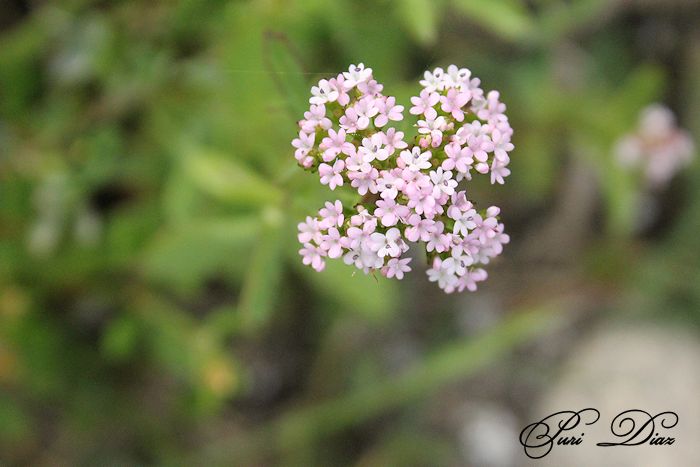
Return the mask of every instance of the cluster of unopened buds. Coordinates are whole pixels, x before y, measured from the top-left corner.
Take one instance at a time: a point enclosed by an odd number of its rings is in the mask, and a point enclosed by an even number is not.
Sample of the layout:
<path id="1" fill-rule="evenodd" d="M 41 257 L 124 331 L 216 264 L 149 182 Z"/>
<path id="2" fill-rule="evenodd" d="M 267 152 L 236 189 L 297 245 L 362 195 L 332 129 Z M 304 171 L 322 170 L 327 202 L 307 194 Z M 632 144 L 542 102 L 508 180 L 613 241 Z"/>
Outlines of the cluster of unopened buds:
<path id="1" fill-rule="evenodd" d="M 324 270 L 326 258 L 340 258 L 367 273 L 379 271 L 386 277 L 401 279 L 410 269 L 411 258 L 405 256 L 409 242 L 424 242 L 429 266 L 427 276 L 446 292 L 473 290 L 488 276 L 482 266 L 501 253 L 509 238 L 498 218 L 500 210 L 495 205 L 479 212 L 459 185 L 477 174 L 490 174 L 491 183 L 502 183 L 510 173 L 508 168 L 512 131 L 496 90 L 485 94 L 469 70 L 450 65 L 445 72 L 441 67 L 425 73 L 420 94 L 411 98 L 410 114 L 417 116 L 417 135 L 409 146 L 403 132 L 391 127 L 391 122 L 402 121 L 404 108 L 394 98 L 382 94 L 383 86 L 373 78 L 371 69 L 359 64 L 331 79 L 323 79 L 311 89 L 310 108 L 299 123 L 300 134 L 293 142 L 296 160 L 304 169 L 318 173 L 321 183 L 333 190 L 349 186 L 359 194 L 357 204 L 345 206 L 338 200 L 326 203 L 316 217 L 308 217 L 298 226 L 303 262 L 318 271 Z"/>

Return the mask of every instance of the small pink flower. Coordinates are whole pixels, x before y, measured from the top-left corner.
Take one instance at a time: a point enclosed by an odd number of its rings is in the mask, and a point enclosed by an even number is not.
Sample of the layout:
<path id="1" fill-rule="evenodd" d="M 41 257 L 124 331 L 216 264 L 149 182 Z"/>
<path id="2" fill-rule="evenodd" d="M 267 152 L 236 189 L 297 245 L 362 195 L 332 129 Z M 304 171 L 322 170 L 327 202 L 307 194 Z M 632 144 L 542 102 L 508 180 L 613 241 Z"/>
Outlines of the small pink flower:
<path id="1" fill-rule="evenodd" d="M 426 248 L 427 252 L 435 251 L 441 253 L 445 251 L 449 248 L 450 244 L 450 236 L 443 234 L 444 228 L 444 224 L 438 220 L 434 225 L 427 243 Z"/>
<path id="2" fill-rule="evenodd" d="M 350 89 L 356 86 L 360 83 L 364 82 L 370 79 L 372 75 L 372 68 L 365 68 L 364 63 L 360 63 L 356 65 L 350 65 L 347 72 L 342 72 L 345 79 L 345 83 L 346 89 Z"/>
<path id="3" fill-rule="evenodd" d="M 400 163 L 399 167 L 404 167 L 412 171 L 419 171 L 423 169 L 427 169 L 431 167 L 430 159 L 431 155 L 430 151 L 421 152 L 419 148 L 414 147 L 411 151 L 405 150 L 401 152 L 399 161 Z"/>
<path id="4" fill-rule="evenodd" d="M 384 139 L 384 143 L 387 151 L 390 155 L 394 153 L 396 149 L 403 149 L 407 147 L 407 143 L 403 140 L 404 136 L 404 132 L 397 131 L 393 128 L 389 128 L 386 133 L 382 133 Z"/>
<path id="5" fill-rule="evenodd" d="M 509 134 L 498 129 L 494 129 L 491 135 L 491 139 L 494 147 L 493 151 L 496 158 L 506 162 L 509 160 L 508 153 L 514 149 L 514 145 L 510 141 L 510 134 Z"/>
<path id="6" fill-rule="evenodd" d="M 384 161 L 389 157 L 389 153 L 384 147 L 384 136 L 380 133 L 376 133 L 369 138 L 363 138 L 362 142 L 362 146 L 358 149 L 358 153 L 361 154 L 364 162 L 370 163 L 375 160 Z"/>
<path id="7" fill-rule="evenodd" d="M 366 129 L 369 125 L 372 118 L 378 114 L 379 110 L 376 104 L 376 99 L 370 96 L 366 96 L 359 100 L 354 106 L 357 117 L 357 129 L 362 130 Z"/>
<path id="8" fill-rule="evenodd" d="M 356 249 L 351 249 L 344 255 L 343 259 L 345 264 L 354 266 L 359 269 L 363 269 L 365 266 L 363 259 L 363 253 L 361 248 L 354 248 Z"/>
<path id="9" fill-rule="evenodd" d="M 442 162 L 441 167 L 445 170 L 453 170 L 456 166 L 456 162 L 460 157 L 462 148 L 456 140 L 444 146 L 446 147 L 444 148 L 447 158 Z"/>
<path id="10" fill-rule="evenodd" d="M 302 261 L 304 265 L 309 265 L 318 272 L 322 271 L 325 267 L 325 262 L 322 258 L 326 255 L 324 251 L 319 247 L 314 246 L 308 243 L 305 243 L 300 251 L 299 249 L 299 253 L 302 257 Z"/>
<path id="11" fill-rule="evenodd" d="M 407 258 L 401 259 L 397 258 L 393 258 L 388 261 L 386 266 L 382 269 L 382 273 L 388 278 L 396 277 L 396 279 L 401 280 L 403 279 L 404 273 L 412 271 L 408 264 L 411 260 L 411 258 Z"/>
<path id="12" fill-rule="evenodd" d="M 365 172 L 359 171 L 350 171 L 346 174 L 351 181 L 351 186 L 357 189 L 358 193 L 363 196 L 367 194 L 367 192 L 376 193 L 378 189 L 376 181 L 378 177 L 378 170 L 372 167 L 370 170 Z"/>
<path id="13" fill-rule="evenodd" d="M 356 226 L 348 228 L 347 233 L 347 237 L 343 239 L 343 247 L 350 249 L 358 249 L 364 242 L 369 240 L 371 235 L 375 232 L 376 224 L 376 219 L 369 219 L 362 224 L 361 228 Z"/>
<path id="14" fill-rule="evenodd" d="M 473 204 L 466 199 L 466 195 L 464 191 L 459 191 L 461 192 L 457 192 L 451 196 L 451 204 L 447 211 L 447 216 L 452 219 L 455 220 L 461 219 L 465 213 L 473 208 Z"/>
<path id="15" fill-rule="evenodd" d="M 398 204 L 392 199 L 383 199 L 376 202 L 377 207 L 374 212 L 374 214 L 381 222 L 383 226 L 394 226 L 402 219 L 407 217 L 410 212 L 409 208 L 407 206 Z"/>
<path id="16" fill-rule="evenodd" d="M 499 100 L 500 95 L 498 91 L 490 91 L 485 99 L 477 109 L 477 117 L 483 120 L 490 122 L 500 119 L 506 110 L 505 104 L 501 103 Z"/>
<path id="17" fill-rule="evenodd" d="M 376 219 L 371 215 L 367 209 L 360 205 L 357 208 L 358 213 L 350 217 L 350 225 L 355 227 L 362 226 L 366 223 L 370 221 L 374 222 L 376 225 Z"/>
<path id="18" fill-rule="evenodd" d="M 299 223 L 298 226 L 299 233 L 298 234 L 298 239 L 301 244 L 308 243 L 312 241 L 319 243 L 321 239 L 321 231 L 318 220 L 307 215 L 305 222 Z"/>
<path id="19" fill-rule="evenodd" d="M 403 188 L 405 184 L 403 178 L 394 174 L 390 171 L 382 171 L 380 176 L 377 181 L 378 191 L 383 199 L 394 199 L 398 196 L 398 192 Z"/>
<path id="20" fill-rule="evenodd" d="M 359 128 L 358 124 L 359 120 L 359 116 L 356 111 L 354 107 L 351 107 L 346 110 L 344 115 L 340 117 L 339 122 L 341 127 L 348 132 L 352 133 L 356 132 Z"/>
<path id="21" fill-rule="evenodd" d="M 425 89 L 430 92 L 439 91 L 443 90 L 445 86 L 445 79 L 444 72 L 442 68 L 438 67 L 433 72 L 425 71 L 424 75 L 424 79 L 419 82 Z"/>
<path id="22" fill-rule="evenodd" d="M 419 97 L 411 97 L 411 101 L 413 105 L 409 111 L 412 115 L 424 115 L 428 119 L 434 119 L 437 117 L 437 113 L 434 107 L 440 100 L 440 95 L 425 89 L 420 93 Z"/>
<path id="23" fill-rule="evenodd" d="M 299 160 L 308 154 L 310 150 L 314 148 L 315 133 L 308 134 L 302 131 L 299 132 L 299 137 L 294 139 L 292 142 L 293 147 L 297 148 L 295 152 L 295 157 Z"/>
<path id="24" fill-rule="evenodd" d="M 466 143 L 467 155 L 473 158 L 479 162 L 486 162 L 488 158 L 488 153 L 493 151 L 494 147 L 488 135 L 470 135 L 467 139 Z"/>
<path id="25" fill-rule="evenodd" d="M 301 130 L 307 133 L 314 133 L 317 127 L 319 127 L 324 130 L 327 130 L 333 125 L 330 119 L 326 117 L 326 110 L 324 104 L 319 105 L 311 105 L 309 111 L 304 112 L 304 119 L 301 123 Z"/>
<path id="26" fill-rule="evenodd" d="M 473 208 L 468 210 L 460 213 L 452 213 L 456 216 L 455 221 L 453 228 L 453 233 L 458 234 L 465 236 L 469 234 L 469 232 L 477 227 L 477 224 L 481 222 L 481 218 Z"/>
<path id="27" fill-rule="evenodd" d="M 432 191 L 432 183 L 429 177 L 422 172 L 418 171 L 414 171 L 406 168 L 401 171 L 401 177 L 404 182 L 402 189 L 402 191 L 406 196 L 410 198 L 418 195 L 421 191 L 425 190 Z"/>
<path id="28" fill-rule="evenodd" d="M 462 127 L 457 130 L 454 140 L 459 142 L 460 145 L 465 145 L 469 137 L 472 136 L 477 137 L 490 134 L 491 128 L 489 125 L 483 125 L 480 121 L 476 120 L 470 123 L 462 125 Z"/>
<path id="29" fill-rule="evenodd" d="M 370 79 L 371 80 L 361 82 L 357 86 L 358 90 L 364 95 L 377 96 L 380 94 L 383 89 L 383 85 L 379 84 L 376 80 Z"/>
<path id="30" fill-rule="evenodd" d="M 448 272 L 457 276 L 463 276 L 467 271 L 468 266 L 473 265 L 473 259 L 467 254 L 459 254 L 456 256 L 453 254 L 452 256 L 444 260 L 442 267 L 446 269 Z"/>
<path id="31" fill-rule="evenodd" d="M 323 163 L 319 167 L 319 172 L 321 184 L 328 185 L 331 190 L 333 190 L 338 186 L 343 186 L 343 181 L 342 172 L 345 167 L 343 160 L 337 160 L 333 166 Z"/>
<path id="32" fill-rule="evenodd" d="M 337 199 L 334 203 L 328 202 L 325 203 L 325 207 L 319 210 L 319 216 L 322 218 L 318 226 L 322 229 L 326 229 L 332 226 L 336 226 L 340 227 L 343 223 L 344 219 L 342 203 Z"/>
<path id="33" fill-rule="evenodd" d="M 346 141 L 346 133 L 344 129 L 339 129 L 337 132 L 332 129 L 328 129 L 328 136 L 323 139 L 319 147 L 324 151 L 323 155 L 323 159 L 325 162 L 329 162 L 335 159 L 341 152 L 349 155 L 354 151 L 354 147 L 351 143 Z"/>
<path id="34" fill-rule="evenodd" d="M 442 104 L 441 107 L 443 111 L 451 113 L 453 118 L 460 122 L 464 120 L 464 112 L 461 108 L 466 105 L 470 98 L 469 94 L 458 90 L 454 88 L 450 88 L 445 96 L 441 96 L 440 100 Z"/>
<path id="35" fill-rule="evenodd" d="M 505 162 L 498 158 L 494 158 L 490 169 L 491 171 L 491 184 L 497 183 L 500 184 L 504 184 L 504 178 L 508 176 L 511 172 L 506 166 L 507 162 Z"/>
<path id="36" fill-rule="evenodd" d="M 375 101 L 378 109 L 378 114 L 374 121 L 376 127 L 382 127 L 388 123 L 388 121 L 399 121 L 403 120 L 403 113 L 404 107 L 401 105 L 396 105 L 396 99 L 393 97 L 388 97 L 384 100 L 378 99 L 380 100 Z"/>
<path id="37" fill-rule="evenodd" d="M 426 242 L 430 239 L 430 235 L 434 229 L 435 221 L 430 219 L 423 219 L 419 214 L 414 214 L 409 217 L 408 222 L 410 226 L 405 229 L 405 236 L 409 241 L 416 242 L 420 240 Z"/>
<path id="38" fill-rule="evenodd" d="M 354 152 L 346 158 L 345 162 L 347 170 L 353 172 L 362 172 L 366 173 L 372 170 L 371 164 L 363 159 L 363 155 L 359 152 Z"/>
<path id="39" fill-rule="evenodd" d="M 350 100 L 350 96 L 347 92 L 345 81 L 343 74 L 341 74 L 336 78 L 329 80 L 329 86 L 333 89 L 338 93 L 337 102 L 342 106 L 347 106 Z"/>
<path id="40" fill-rule="evenodd" d="M 444 170 L 451 170 L 456 169 L 457 173 L 456 180 L 460 180 L 464 177 L 471 181 L 471 176 L 470 172 L 473 164 L 473 158 L 467 148 L 461 148 L 456 141 L 445 146 L 445 152 L 448 157 L 443 162 L 441 166 Z"/>
<path id="41" fill-rule="evenodd" d="M 458 291 L 463 291 L 465 287 L 470 291 L 474 292 L 477 288 L 477 283 L 486 280 L 488 276 L 487 272 L 483 269 L 479 268 L 472 271 L 468 271 L 460 280 L 458 286 Z"/>
<path id="42" fill-rule="evenodd" d="M 322 240 L 320 245 L 322 249 L 326 251 L 329 258 L 339 258 L 343 252 L 341 244 L 341 236 L 337 228 L 332 227 L 328 229 L 328 233 L 322 237 Z"/>
<path id="43" fill-rule="evenodd" d="M 433 194 L 436 198 L 441 192 L 447 195 L 453 195 L 458 182 L 452 179 L 453 174 L 449 171 L 445 171 L 441 168 L 439 168 L 435 171 L 430 171 L 430 177 L 434 185 L 434 190 Z"/>
<path id="44" fill-rule="evenodd" d="M 433 147 L 436 147 L 440 145 L 442 141 L 443 132 L 449 129 L 448 124 L 444 117 L 440 116 L 433 119 L 426 117 L 426 120 L 420 120 L 417 122 L 419 134 L 429 134 L 432 140 Z"/>
<path id="45" fill-rule="evenodd" d="M 464 87 L 469 81 L 471 75 L 471 71 L 466 68 L 459 68 L 454 65 L 449 65 L 444 77 L 445 82 L 446 86 L 458 88 Z"/>
<path id="46" fill-rule="evenodd" d="M 318 86 L 313 86 L 311 90 L 312 96 L 309 100 L 310 104 L 314 104 L 318 105 L 336 101 L 339 95 L 337 91 L 327 80 L 323 79 L 319 81 Z"/>
<path id="47" fill-rule="evenodd" d="M 445 267 L 444 263 L 440 257 L 436 257 L 431 268 L 427 270 L 429 281 L 434 282 L 438 282 L 438 286 L 448 293 L 453 292 L 457 286 L 459 279 Z"/>
<path id="48" fill-rule="evenodd" d="M 387 256 L 394 257 L 398 257 L 403 251 L 403 241 L 399 229 L 395 228 L 391 228 L 384 234 L 376 232 L 371 234 L 369 240 L 371 249 L 376 252 L 379 257 L 383 258 Z"/>
<path id="49" fill-rule="evenodd" d="M 436 212 L 436 208 L 437 202 L 433 194 L 432 186 L 426 186 L 412 193 L 411 194 L 408 201 L 408 206 L 414 209 L 417 214 L 422 214 L 427 218 L 433 218 Z"/>

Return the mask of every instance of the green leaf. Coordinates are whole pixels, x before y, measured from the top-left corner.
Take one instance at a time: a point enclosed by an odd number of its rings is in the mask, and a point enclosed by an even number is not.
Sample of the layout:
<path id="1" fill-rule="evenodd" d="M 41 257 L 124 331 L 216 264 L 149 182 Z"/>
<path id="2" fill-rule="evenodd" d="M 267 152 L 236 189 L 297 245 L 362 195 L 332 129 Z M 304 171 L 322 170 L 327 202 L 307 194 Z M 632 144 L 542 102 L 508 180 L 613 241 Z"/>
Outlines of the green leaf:
<path id="1" fill-rule="evenodd" d="M 400 28 L 387 26 L 391 24 L 388 19 L 393 12 L 387 7 L 391 6 L 380 2 L 374 2 L 375 7 L 369 11 L 362 2 L 335 2 L 332 8 L 327 8 L 323 2 L 318 2 L 321 7 L 320 16 L 327 23 L 326 27 L 333 32 L 333 36 L 341 50 L 343 61 L 347 63 L 355 63 L 362 62 L 373 69 L 375 77 L 386 85 L 392 85 L 405 70 L 406 64 L 404 57 L 411 53 L 414 47 L 412 43 L 406 40 L 406 33 Z"/>
<path id="2" fill-rule="evenodd" d="M 285 232 L 280 228 L 282 221 L 282 213 L 271 210 L 266 217 L 267 221 L 248 265 L 239 305 L 240 309 L 242 326 L 247 330 L 255 330 L 267 322 L 279 297 L 279 289 L 283 267 L 283 248 L 287 243 L 284 238 Z"/>
<path id="3" fill-rule="evenodd" d="M 259 206 L 278 202 L 282 197 L 281 191 L 258 174 L 225 154 L 211 149 L 193 148 L 185 151 L 183 163 L 185 172 L 197 186 L 202 191 L 222 201 L 238 206 Z"/>
<path id="4" fill-rule="evenodd" d="M 196 220 L 191 224 L 164 230 L 154 237 L 145 251 L 142 262 L 145 274 L 153 280 L 184 288 L 196 286 L 209 275 L 222 269 L 240 273 L 236 268 L 243 268 L 244 263 L 242 260 L 259 229 L 260 219 L 256 216 L 229 219 L 218 219 Z"/>
<path id="5" fill-rule="evenodd" d="M 202 327 L 215 339 L 222 341 L 229 336 L 237 334 L 242 327 L 242 316 L 237 307 L 232 305 L 225 305 L 209 311 L 205 321 Z"/>
<path id="6" fill-rule="evenodd" d="M 129 305 L 134 316 L 140 320 L 147 338 L 145 342 L 151 357 L 157 361 L 161 367 L 168 369 L 173 375 L 185 380 L 191 379 L 193 364 L 197 356 L 193 338 L 196 328 L 194 319 L 190 314 L 151 292 L 134 294 Z"/>
<path id="7" fill-rule="evenodd" d="M 192 179 L 184 170 L 184 168 L 178 166 L 173 171 L 168 178 L 164 186 L 162 196 L 162 210 L 169 224 L 182 224 L 190 221 L 196 213 L 198 199 L 201 199 L 203 195 L 197 189 Z"/>
<path id="8" fill-rule="evenodd" d="M 556 142 L 552 140 L 550 134 L 543 130 L 541 126 L 518 135 L 517 150 L 518 157 L 512 160 L 512 172 L 520 175 L 512 181 L 520 192 L 522 199 L 533 200 L 544 200 L 550 193 L 552 185 L 556 178 L 559 163 Z"/>
<path id="9" fill-rule="evenodd" d="M 453 5 L 470 20 L 489 30 L 504 39 L 513 41 L 527 39 L 534 30 L 534 23 L 532 18 L 525 9 L 521 2 L 509 0 L 453 0 Z"/>
<path id="10" fill-rule="evenodd" d="M 278 32 L 266 31 L 264 35 L 263 47 L 263 57 L 270 76 L 281 96 L 285 99 L 293 121 L 297 121 L 308 108 L 308 98 L 309 88 L 302 65 L 300 53 L 286 35 Z"/>
<path id="11" fill-rule="evenodd" d="M 441 5 L 436 5 L 437 2 L 426 0 L 398 0 L 396 6 L 399 19 L 404 25 L 408 31 L 415 38 L 417 42 L 423 45 L 430 45 L 434 43 L 437 37 L 438 13 Z"/>
<path id="12" fill-rule="evenodd" d="M 638 118 L 640 111 L 645 107 L 658 99 L 662 96 L 665 80 L 663 73 L 658 67 L 652 66 L 640 66 L 632 72 L 622 85 L 617 87 L 610 99 L 609 106 L 618 110 L 617 115 L 618 119 L 629 124 L 634 124 Z"/>
<path id="13" fill-rule="evenodd" d="M 17 402 L 6 396 L 0 392 L 0 438 L 5 443 L 11 443 L 15 442 L 21 444 L 31 432 L 31 427 L 29 423 L 30 419 Z"/>
<path id="14" fill-rule="evenodd" d="M 40 59 L 40 53 L 45 50 L 50 36 L 50 29 L 38 19 L 36 14 L 32 20 L 24 23 L 21 27 L 7 29 L 0 38 L 0 113 L 14 118 L 21 119 L 28 116 L 27 108 L 30 104 L 32 97 L 36 95 L 41 86 Z"/>
<path id="15" fill-rule="evenodd" d="M 110 359 L 117 360 L 124 360 L 131 355 L 136 345 L 138 336 L 139 328 L 138 322 L 131 316 L 125 315 L 112 322 L 107 329 L 105 334 L 102 339 L 101 345 L 103 353 Z"/>
<path id="16" fill-rule="evenodd" d="M 633 231 L 637 213 L 639 208 L 637 204 L 640 200 L 638 196 L 638 191 L 633 174 L 627 172 L 616 164 L 605 169 L 602 175 L 604 187 L 603 191 L 608 219 L 608 227 L 611 233 L 622 236 L 630 235 Z"/>
<path id="17" fill-rule="evenodd" d="M 619 7 L 615 2 L 611 2 L 607 0 L 578 0 L 574 2 L 565 2 L 561 1 L 553 2 L 542 10 L 538 23 L 537 33 L 542 40 L 551 43 L 562 39 L 562 37 L 576 30 L 597 21 L 599 21 L 610 11 Z"/>

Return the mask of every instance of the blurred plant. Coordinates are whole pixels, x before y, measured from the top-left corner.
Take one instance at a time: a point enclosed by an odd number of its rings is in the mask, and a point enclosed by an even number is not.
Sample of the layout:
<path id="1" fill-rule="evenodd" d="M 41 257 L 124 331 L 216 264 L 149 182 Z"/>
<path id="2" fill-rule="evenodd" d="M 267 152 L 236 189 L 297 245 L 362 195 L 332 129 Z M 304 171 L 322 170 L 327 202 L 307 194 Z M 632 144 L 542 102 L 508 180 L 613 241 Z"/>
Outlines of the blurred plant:
<path id="1" fill-rule="evenodd" d="M 666 186 L 674 175 L 690 163 L 694 154 L 694 144 L 689 134 L 685 131 L 677 128 L 674 116 L 670 109 L 659 104 L 655 104 L 644 109 L 640 116 L 638 128 L 633 132 L 622 137 L 616 144 L 615 153 L 621 165 L 632 170 L 637 170 L 642 173 L 646 183 L 653 189 L 658 189 Z"/>
<path id="2" fill-rule="evenodd" d="M 695 6 L 597 0 L 457 0 L 337 1 L 332 8 L 319 0 L 211 2 L 102 2 L 71 0 L 64 2 L 10 2 L 0 15 L 0 178 L 0 464 L 177 464 L 189 453 L 195 464 L 208 455 L 207 446 L 234 445 L 259 429 L 270 433 L 281 463 L 340 465 L 356 461 L 357 452 L 347 453 L 345 430 L 400 408 L 401 417 L 388 417 L 386 425 L 411 426 L 419 401 L 472 374 L 477 367 L 496 364 L 515 345 L 531 338 L 550 321 L 550 313 L 530 320 L 515 307 L 514 316 L 477 340 L 461 335 L 452 313 L 429 313 L 463 306 L 423 290 L 419 284 L 375 281 L 335 261 L 321 275 L 301 266 L 294 237 L 298 220 L 327 200 L 326 189 L 299 172 L 289 157 L 289 139 L 305 109 L 309 84 L 349 63 L 365 60 L 395 90 L 396 102 L 409 102 L 416 76 L 433 63 L 468 62 L 508 100 L 518 153 L 508 185 L 496 190 L 474 177 L 474 192 L 500 206 L 512 232 L 522 241 L 533 222 L 555 212 L 551 206 L 571 185 L 565 167 L 582 166 L 597 173 L 603 228 L 587 218 L 566 231 L 582 233 L 600 251 L 565 250 L 573 265 L 586 264 L 584 279 L 604 277 L 606 287 L 619 288 L 638 263 L 649 261 L 644 290 L 697 320 L 698 276 L 691 259 L 697 256 L 698 172 L 690 170 L 672 221 L 679 226 L 664 244 L 650 243 L 651 255 L 639 255 L 634 243 L 619 244 L 619 235 L 630 232 L 635 179 L 610 157 L 610 147 L 632 126 L 642 107 L 661 99 L 670 102 L 686 126 L 697 135 L 698 41 L 690 27 L 670 39 L 673 54 L 639 41 L 646 24 L 676 27 L 699 17 Z M 392 465 L 406 443 L 437 449 L 416 427 L 404 436 L 377 436 L 373 459 Z M 387 332 L 404 333 L 413 359 L 399 379 L 385 368 Z M 547 268 L 527 263 L 515 283 Z M 503 299 L 509 304 L 541 300 L 534 294 Z M 222 459 L 226 465 L 239 459 L 228 449 Z M 407 135 L 408 120 L 391 122 Z M 258 454 L 271 451 L 265 435 Z M 577 198 L 565 210 L 579 211 Z"/>

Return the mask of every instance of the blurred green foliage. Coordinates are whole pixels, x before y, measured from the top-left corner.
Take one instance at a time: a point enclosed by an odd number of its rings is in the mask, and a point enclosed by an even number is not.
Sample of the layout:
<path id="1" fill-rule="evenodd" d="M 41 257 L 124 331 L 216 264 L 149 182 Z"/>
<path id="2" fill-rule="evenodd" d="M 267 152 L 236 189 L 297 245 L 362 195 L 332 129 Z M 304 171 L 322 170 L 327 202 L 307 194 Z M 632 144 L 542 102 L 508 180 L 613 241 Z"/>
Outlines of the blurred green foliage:
<path id="1" fill-rule="evenodd" d="M 640 182 L 617 167 L 610 153 L 614 141 L 635 124 L 639 110 L 653 100 L 668 99 L 695 131 L 700 128 L 700 39 L 682 18 L 699 17 L 698 8 L 648 8 L 636 2 L 519 0 L 268 1 L 76 1 L 23 3 L 0 14 L 6 27 L 0 36 L 0 463 L 63 464 L 177 463 L 185 453 L 196 463 L 210 455 L 207 446 L 243 439 L 296 400 L 313 403 L 317 392 L 342 398 L 270 425 L 297 435 L 284 434 L 279 444 L 317 442 L 314 430 L 362 422 L 365 400 L 378 405 L 368 417 L 402 404 L 369 349 L 337 349 L 353 322 L 376 330 L 399 326 L 416 301 L 448 309 L 456 304 L 417 288 L 357 274 L 335 261 L 320 275 L 300 265 L 295 224 L 320 207 L 329 194 L 314 178 L 296 169 L 290 143 L 306 103 L 309 83 L 361 61 L 372 67 L 387 91 L 407 103 L 417 77 L 428 67 L 455 63 L 470 67 L 488 89 L 500 89 L 516 132 L 512 178 L 502 190 L 479 186 L 480 195 L 512 211 L 515 239 L 562 191 L 564 167 L 575 161 L 595 172 L 601 195 L 602 220 L 587 263 L 591 280 L 628 279 L 631 274 L 607 271 L 617 258 L 618 269 L 640 266 L 638 284 L 662 302 L 672 294 L 686 311 L 700 304 L 696 262 L 687 264 L 680 279 L 678 265 L 698 254 L 695 236 L 700 198 L 697 169 L 686 177 L 685 210 L 673 236 L 646 257 L 637 257 L 638 242 L 632 240 L 635 196 Z M 444 334 L 428 340 L 424 348 L 433 358 L 400 381 L 411 400 L 472 372 L 481 357 L 490 361 L 531 333 L 531 326 L 507 325 L 496 332 L 485 356 L 467 342 L 443 350 Z M 269 348 L 278 359 L 297 351 L 307 358 L 284 391 L 256 400 L 255 363 Z M 407 445 L 452 459 L 443 444 L 410 431 L 389 437 L 369 454 L 365 465 L 410 464 Z M 648 47 L 638 30 L 647 23 L 678 27 L 668 49 Z M 329 450 L 324 454 L 294 452 L 281 463 L 343 462 Z M 321 385 L 313 383 L 314 367 L 327 360 L 342 363 L 320 372 Z M 212 455 L 225 465 L 235 464 L 229 447 Z M 264 445 L 264 458 L 273 463 L 275 447 Z M 291 334 L 298 344 L 278 343 L 278 336 Z"/>

